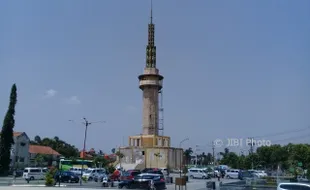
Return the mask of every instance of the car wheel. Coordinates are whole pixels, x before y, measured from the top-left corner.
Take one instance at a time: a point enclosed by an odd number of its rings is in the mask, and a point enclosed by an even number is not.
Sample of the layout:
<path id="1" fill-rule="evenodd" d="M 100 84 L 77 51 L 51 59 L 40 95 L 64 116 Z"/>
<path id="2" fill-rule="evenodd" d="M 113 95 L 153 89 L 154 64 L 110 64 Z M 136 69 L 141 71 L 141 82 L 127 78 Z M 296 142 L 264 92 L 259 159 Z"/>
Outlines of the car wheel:
<path id="1" fill-rule="evenodd" d="M 30 180 L 34 180 L 35 179 L 32 175 L 30 178 Z"/>
<path id="2" fill-rule="evenodd" d="M 130 185 L 126 185 L 125 187 L 126 189 L 130 189 Z"/>
<path id="3" fill-rule="evenodd" d="M 94 178 L 90 177 L 89 176 L 88 181 L 92 181 L 93 179 Z"/>
<path id="4" fill-rule="evenodd" d="M 229 179 L 232 178 L 228 175 L 229 176 L 225 176 Z"/>
<path id="5" fill-rule="evenodd" d="M 194 179 L 194 176 L 192 175 L 189 177 L 192 179 Z"/>
<path id="6" fill-rule="evenodd" d="M 71 180 L 69 178 L 68 183 L 71 183 Z"/>
<path id="7" fill-rule="evenodd" d="M 203 175 L 202 179 L 206 179 L 205 175 L 204 177 Z"/>
<path id="8" fill-rule="evenodd" d="M 118 188 L 121 189 L 124 187 L 120 185 L 119 184 Z"/>

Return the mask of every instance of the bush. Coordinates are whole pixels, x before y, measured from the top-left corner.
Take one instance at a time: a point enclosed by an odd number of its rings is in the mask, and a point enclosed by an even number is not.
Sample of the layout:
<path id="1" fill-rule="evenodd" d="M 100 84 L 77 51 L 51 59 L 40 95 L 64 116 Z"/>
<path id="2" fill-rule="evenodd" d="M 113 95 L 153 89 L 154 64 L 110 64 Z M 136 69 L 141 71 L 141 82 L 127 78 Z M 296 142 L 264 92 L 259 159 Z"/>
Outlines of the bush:
<path id="1" fill-rule="evenodd" d="M 188 170 L 187 166 L 184 166 L 183 169 L 183 173 L 185 176 L 188 172 Z"/>
<path id="2" fill-rule="evenodd" d="M 48 173 L 47 174 L 45 178 L 45 185 L 48 186 L 54 186 L 55 182 L 55 181 L 52 174 L 50 172 Z"/>
<path id="3" fill-rule="evenodd" d="M 82 175 L 82 179 L 85 184 L 88 180 L 87 177 L 83 176 Z"/>
<path id="4" fill-rule="evenodd" d="M 48 186 L 54 186 L 55 184 L 54 176 L 57 170 L 54 168 L 52 169 L 50 169 L 47 173 L 45 177 L 45 185 Z"/>
<path id="5" fill-rule="evenodd" d="M 115 173 L 113 172 L 117 169 L 116 168 L 110 165 L 111 166 L 109 166 L 105 169 L 109 172 L 107 173 Z"/>

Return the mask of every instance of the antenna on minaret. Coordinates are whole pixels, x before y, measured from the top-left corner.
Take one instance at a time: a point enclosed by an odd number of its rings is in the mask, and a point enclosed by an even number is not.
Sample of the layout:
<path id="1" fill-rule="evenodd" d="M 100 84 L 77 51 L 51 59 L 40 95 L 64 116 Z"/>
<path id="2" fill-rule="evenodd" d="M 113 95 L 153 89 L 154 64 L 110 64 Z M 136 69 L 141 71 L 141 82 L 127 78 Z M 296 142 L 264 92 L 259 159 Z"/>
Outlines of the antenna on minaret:
<path id="1" fill-rule="evenodd" d="M 153 16 L 152 12 L 153 14 L 152 9 L 153 9 L 152 6 L 153 8 L 152 4 L 152 0 L 151 1 L 151 10 L 150 21 L 151 19 L 150 23 L 152 24 Z"/>

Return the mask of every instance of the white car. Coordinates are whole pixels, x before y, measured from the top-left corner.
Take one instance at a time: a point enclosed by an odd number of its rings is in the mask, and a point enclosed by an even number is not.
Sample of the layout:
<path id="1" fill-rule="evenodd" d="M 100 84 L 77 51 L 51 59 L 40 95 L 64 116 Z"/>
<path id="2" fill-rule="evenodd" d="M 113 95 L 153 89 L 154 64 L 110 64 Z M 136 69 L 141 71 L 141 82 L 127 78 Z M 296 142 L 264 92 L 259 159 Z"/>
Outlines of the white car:
<path id="1" fill-rule="evenodd" d="M 263 171 L 255 171 L 254 170 L 253 175 L 255 175 L 260 178 L 265 177 L 268 175 Z"/>
<path id="2" fill-rule="evenodd" d="M 196 178 L 205 179 L 209 178 L 209 175 L 206 173 L 204 169 L 198 168 L 191 168 L 189 169 L 188 170 L 188 174 L 187 174 L 190 178 L 194 179 Z"/>
<path id="3" fill-rule="evenodd" d="M 277 188 L 277 190 L 310 190 L 310 184 L 296 183 L 280 183 Z"/>
<path id="4" fill-rule="evenodd" d="M 92 181 L 96 175 L 97 173 L 101 173 L 105 172 L 105 169 L 101 168 L 90 168 L 86 170 L 83 172 L 83 173 L 82 177 L 86 179 L 88 181 Z"/>
<path id="5" fill-rule="evenodd" d="M 228 169 L 225 174 L 226 178 L 234 179 L 238 179 L 239 178 L 239 174 L 240 170 L 236 169 Z"/>

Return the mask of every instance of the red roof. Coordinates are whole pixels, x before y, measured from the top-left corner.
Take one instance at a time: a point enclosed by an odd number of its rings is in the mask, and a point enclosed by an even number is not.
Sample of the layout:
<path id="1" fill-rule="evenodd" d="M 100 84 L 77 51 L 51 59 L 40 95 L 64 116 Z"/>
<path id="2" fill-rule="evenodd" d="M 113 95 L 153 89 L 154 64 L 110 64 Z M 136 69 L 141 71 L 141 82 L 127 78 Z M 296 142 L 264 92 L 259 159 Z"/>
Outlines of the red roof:
<path id="1" fill-rule="evenodd" d="M 86 152 L 80 151 L 80 158 L 91 158 L 94 157 Z"/>
<path id="2" fill-rule="evenodd" d="M 29 145 L 29 153 L 34 154 L 40 154 L 51 155 L 55 155 L 59 156 L 60 154 L 56 151 L 52 149 L 53 148 L 47 146 L 33 145 Z"/>
<path id="3" fill-rule="evenodd" d="M 13 136 L 16 137 L 20 136 L 20 135 L 24 133 L 22 132 L 13 132 Z"/>

